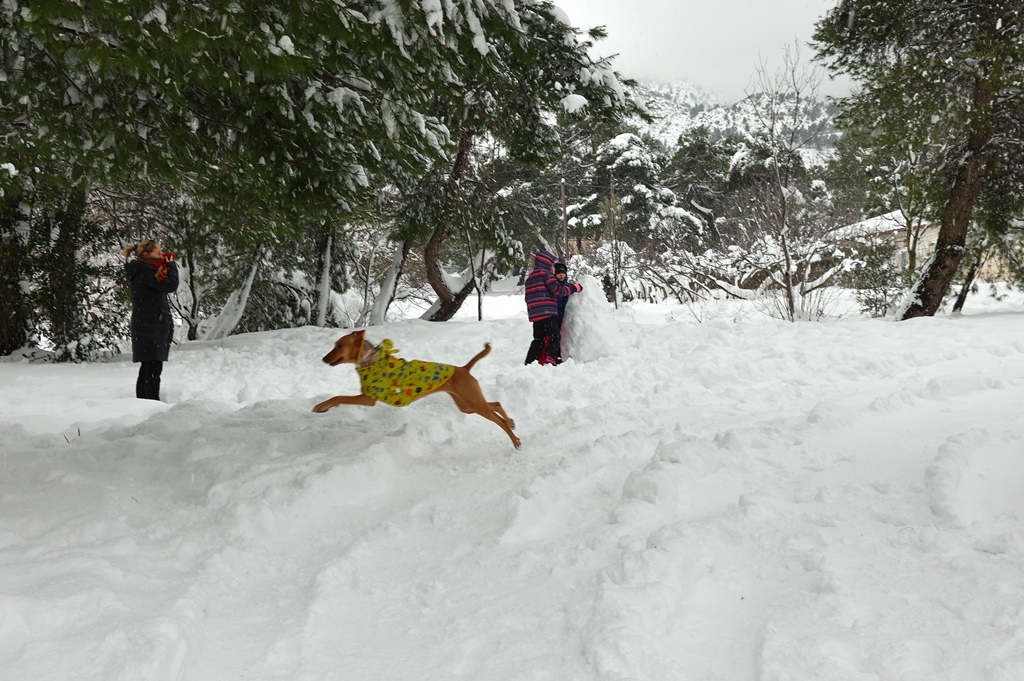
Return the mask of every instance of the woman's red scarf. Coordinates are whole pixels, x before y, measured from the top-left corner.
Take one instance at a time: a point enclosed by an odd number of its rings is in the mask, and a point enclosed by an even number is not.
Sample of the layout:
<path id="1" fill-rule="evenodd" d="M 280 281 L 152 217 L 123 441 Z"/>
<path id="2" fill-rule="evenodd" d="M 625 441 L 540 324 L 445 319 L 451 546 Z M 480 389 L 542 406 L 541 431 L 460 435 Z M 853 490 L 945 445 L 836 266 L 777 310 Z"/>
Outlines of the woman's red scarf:
<path id="1" fill-rule="evenodd" d="M 157 269 L 156 277 L 156 281 L 159 282 L 166 278 L 168 274 L 168 270 L 166 262 L 163 258 L 154 258 L 139 256 L 138 259 L 143 262 L 153 266 Z"/>

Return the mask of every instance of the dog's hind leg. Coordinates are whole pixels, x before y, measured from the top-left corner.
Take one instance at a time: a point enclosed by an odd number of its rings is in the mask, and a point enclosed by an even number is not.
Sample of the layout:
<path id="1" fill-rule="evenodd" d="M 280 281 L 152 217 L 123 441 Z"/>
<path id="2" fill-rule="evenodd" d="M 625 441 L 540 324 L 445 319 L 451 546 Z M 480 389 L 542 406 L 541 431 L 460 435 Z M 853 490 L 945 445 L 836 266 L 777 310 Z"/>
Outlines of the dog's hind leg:
<path id="1" fill-rule="evenodd" d="M 511 440 L 514 446 L 518 449 L 521 443 L 519 439 L 512 430 L 514 426 L 504 413 L 502 409 L 500 413 L 490 406 L 494 403 L 489 403 L 481 398 L 481 403 L 486 407 L 482 409 L 475 408 L 460 395 L 450 391 L 449 393 L 459 410 L 467 414 L 477 414 L 493 422 L 504 430 Z M 482 392 L 479 397 L 483 398 Z"/>
<path id="2" fill-rule="evenodd" d="M 515 425 L 514 420 L 510 418 L 504 410 L 502 406 L 499 402 L 489 402 L 487 403 L 491 408 L 491 409 L 503 418 L 508 423 L 510 427 L 514 429 Z"/>

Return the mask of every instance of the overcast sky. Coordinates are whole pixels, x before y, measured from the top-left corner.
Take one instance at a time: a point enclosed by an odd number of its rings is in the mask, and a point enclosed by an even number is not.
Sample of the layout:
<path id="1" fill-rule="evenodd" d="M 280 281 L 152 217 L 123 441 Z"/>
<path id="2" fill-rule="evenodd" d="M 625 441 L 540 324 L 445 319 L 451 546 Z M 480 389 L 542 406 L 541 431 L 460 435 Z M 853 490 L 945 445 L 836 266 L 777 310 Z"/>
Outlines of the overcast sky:
<path id="1" fill-rule="evenodd" d="M 619 54 L 614 63 L 616 70 L 628 77 L 663 81 L 685 80 L 711 91 L 727 102 L 742 98 L 759 62 L 766 61 L 770 74 L 780 68 L 784 47 L 799 42 L 801 62 L 809 62 L 815 53 L 807 46 L 812 36 L 815 22 L 836 4 L 837 0 L 554 0 L 575 26 L 582 28 L 605 25 L 609 37 L 596 45 L 595 52 L 599 55 Z M 842 95 L 849 91 L 848 81 L 832 83 L 825 76 L 820 89 L 821 94 Z"/>

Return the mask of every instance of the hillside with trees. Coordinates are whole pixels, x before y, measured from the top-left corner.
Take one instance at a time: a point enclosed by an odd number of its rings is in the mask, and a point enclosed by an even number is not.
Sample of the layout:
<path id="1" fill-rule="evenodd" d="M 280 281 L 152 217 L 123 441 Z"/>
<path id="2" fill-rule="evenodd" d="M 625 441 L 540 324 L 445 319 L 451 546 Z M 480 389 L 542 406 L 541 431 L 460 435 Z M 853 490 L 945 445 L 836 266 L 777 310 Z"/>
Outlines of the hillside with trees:
<path id="1" fill-rule="evenodd" d="M 636 119 L 632 122 L 645 132 L 670 147 L 675 146 L 681 136 L 699 127 L 707 128 L 713 140 L 753 134 L 758 130 L 758 110 L 764 105 L 762 93 L 753 91 L 735 103 L 724 103 L 715 95 L 684 81 L 662 83 L 640 80 L 636 89 L 638 98 L 643 102 L 652 118 L 649 122 Z M 807 110 L 805 115 L 809 125 L 821 129 L 812 139 L 813 149 L 827 151 L 835 147 L 840 135 L 833 122 L 839 108 L 824 97 L 816 96 L 802 104 Z"/>

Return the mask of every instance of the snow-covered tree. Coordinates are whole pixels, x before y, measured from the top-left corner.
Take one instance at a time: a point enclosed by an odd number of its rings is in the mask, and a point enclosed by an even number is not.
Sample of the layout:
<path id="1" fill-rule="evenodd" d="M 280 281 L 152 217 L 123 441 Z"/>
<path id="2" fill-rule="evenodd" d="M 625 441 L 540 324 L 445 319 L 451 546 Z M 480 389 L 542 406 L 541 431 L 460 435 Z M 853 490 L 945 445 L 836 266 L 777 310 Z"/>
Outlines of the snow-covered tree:
<path id="1" fill-rule="evenodd" d="M 405 192 L 428 198 L 415 212 L 419 228 L 428 227 L 424 252 L 428 279 L 440 302 L 429 318 L 436 321 L 450 319 L 475 284 L 471 281 L 463 282 L 459 290 L 451 290 L 451 279 L 444 270 L 443 246 L 453 230 L 467 230 L 500 252 L 506 252 L 512 239 L 482 218 L 494 215 L 492 201 L 504 188 L 491 184 L 483 171 L 481 146 L 499 146 L 502 154 L 522 165 L 551 163 L 563 149 L 557 123 L 567 117 L 619 121 L 635 109 L 627 94 L 628 81 L 623 81 L 607 59 L 594 60 L 588 55 L 593 40 L 604 36 L 602 31 L 591 31 L 587 37 L 570 25 L 567 16 L 548 0 L 517 0 L 502 3 L 514 17 L 514 22 L 481 22 L 483 43 L 468 34 L 461 37 L 465 62 L 459 81 L 438 97 L 435 109 L 457 143 L 427 177 Z"/>
<path id="2" fill-rule="evenodd" d="M 512 153 L 540 157 L 554 148 L 550 112 L 618 116 L 625 103 L 622 85 L 606 61 L 594 63 L 560 12 L 549 1 L 478 0 L 472 3 L 360 0 L 313 4 L 304 0 L 173 2 L 142 8 L 115 3 L 72 3 L 47 0 L 35 3 L 6 2 L 0 5 L 0 188 L 5 205 L 0 214 L 0 286 L 13 297 L 0 307 L 0 352 L 8 352 L 25 340 L 30 305 L 21 298 L 34 265 L 27 251 L 26 215 L 39 188 L 135 193 L 166 184 L 210 211 L 205 220 L 248 240 L 251 252 L 282 234 L 293 236 L 313 224 L 344 224 L 372 210 L 383 187 L 409 189 L 439 167 L 452 184 L 461 180 L 464 152 L 478 135 L 495 135 Z"/>
<path id="3" fill-rule="evenodd" d="M 653 228 L 664 209 L 676 205 L 676 195 L 662 183 L 662 175 L 665 159 L 638 135 L 629 131 L 618 135 L 600 147 L 586 181 L 591 190 L 590 198 L 577 210 L 580 226 L 601 238 L 625 240 L 636 249 L 643 248 L 651 237 Z"/>
<path id="4" fill-rule="evenodd" d="M 686 131 L 678 138 L 676 148 L 665 169 L 665 181 L 677 196 L 681 205 L 701 218 L 704 223 L 706 235 L 719 241 L 722 236 L 717 233 L 716 218 L 720 217 L 727 200 L 727 189 L 732 158 L 742 143 L 739 137 L 734 135 L 715 140 L 708 126 L 700 125 Z"/>
<path id="5" fill-rule="evenodd" d="M 344 212 L 369 199 L 371 185 L 414 174 L 449 142 L 446 128 L 428 112 L 435 93 L 453 82 L 463 59 L 446 35 L 478 32 L 476 18 L 450 6 L 424 6 L 412 0 L 397 0 L 386 7 L 377 2 L 309 3 L 291 0 L 260 2 L 167 3 L 141 8 L 115 3 L 5 2 L 0 7 L 0 192 L 7 204 L 0 229 L 2 286 L 14 297 L 0 314 L 1 352 L 8 352 L 25 339 L 30 305 L 24 299 L 35 266 L 27 249 L 32 223 L 21 216 L 44 209 L 35 197 L 56 191 L 90 192 L 98 187 L 134 190 L 167 182 L 185 192 L 214 198 L 221 211 L 249 221 L 288 214 L 298 205 Z M 511 17 L 502 3 L 478 4 L 478 13 Z"/>
<path id="6" fill-rule="evenodd" d="M 514 238 L 525 245 L 525 252 L 535 245 L 542 245 L 565 259 L 572 253 L 582 253 L 584 239 L 593 239 L 599 226 L 584 209 L 598 188 L 592 185 L 591 173 L 600 147 L 623 131 L 623 123 L 599 117 L 587 118 L 566 114 L 558 118 L 559 151 L 551 161 L 541 165 L 525 162 L 505 156 L 492 166 L 493 175 L 506 180 L 499 180 L 499 211 Z M 526 257 L 522 262 L 532 267 L 532 258 Z"/>
<path id="7" fill-rule="evenodd" d="M 22 177 L 45 161 L 93 183 L 114 176 L 171 178 L 218 194 L 227 202 L 286 196 L 337 208 L 352 204 L 370 183 L 419 166 L 436 156 L 448 138 L 447 131 L 428 110 L 436 93 L 458 80 L 463 57 L 458 51 L 458 35 L 479 35 L 477 16 L 449 3 L 425 6 L 412 0 L 396 0 L 387 6 L 368 0 L 328 3 L 276 0 L 269 2 L 165 3 L 142 10 L 115 3 L 9 2 L 0 7 L 0 52 L 4 76 L 0 126 L 7 158 Z M 503 3 L 477 3 L 477 13 L 514 23 L 515 17 Z"/>
<path id="8" fill-rule="evenodd" d="M 820 77 L 817 71 L 801 65 L 797 51 L 788 49 L 784 52 L 784 65 L 775 73 L 770 75 L 763 66 L 758 71 L 755 115 L 759 122 L 749 142 L 733 156 L 729 179 L 737 196 L 721 226 L 732 257 L 724 259 L 732 270 L 752 269 L 761 289 L 768 295 L 775 286 L 781 293 L 781 301 L 774 310 L 790 321 L 820 317 L 819 306 L 812 296 L 830 283 L 843 267 L 841 260 L 834 257 L 838 250 L 832 234 L 847 218 L 833 212 L 832 198 L 825 182 L 810 176 L 800 153 L 812 145 L 822 128 L 809 118 L 805 100 L 815 100 Z"/>
<path id="9" fill-rule="evenodd" d="M 842 124 L 874 133 L 878 146 L 893 148 L 904 146 L 922 155 L 922 175 L 939 228 L 935 254 L 924 267 L 897 317 L 904 319 L 936 313 L 955 276 L 964 253 L 976 206 L 990 185 L 990 178 L 1024 162 L 1024 8 L 1018 0 L 987 0 L 983 2 L 962 2 L 958 0 L 842 0 L 816 25 L 815 40 L 819 57 L 835 72 L 848 74 L 861 84 L 857 93 L 841 101 Z"/>

